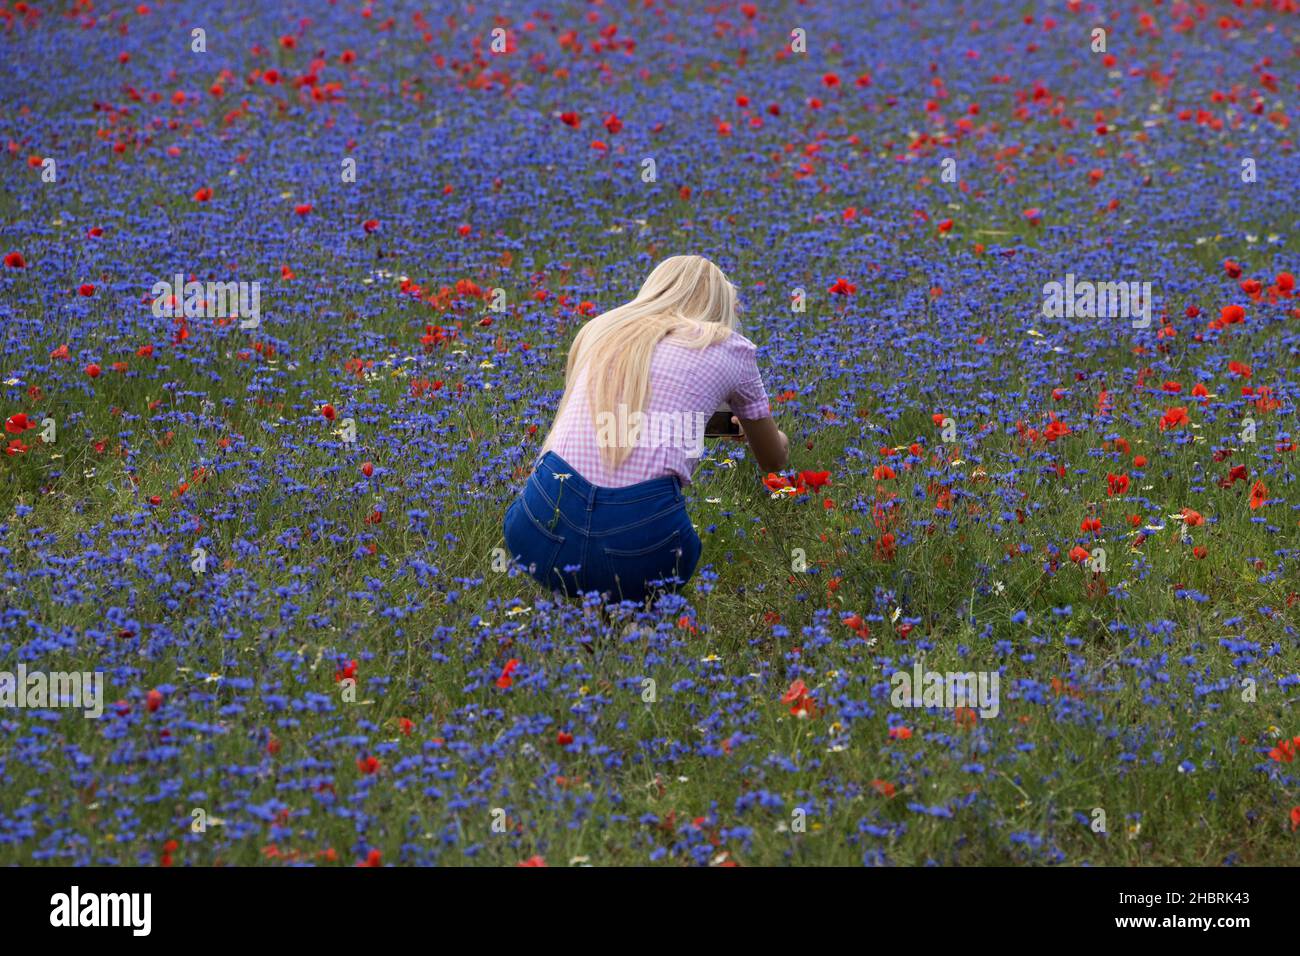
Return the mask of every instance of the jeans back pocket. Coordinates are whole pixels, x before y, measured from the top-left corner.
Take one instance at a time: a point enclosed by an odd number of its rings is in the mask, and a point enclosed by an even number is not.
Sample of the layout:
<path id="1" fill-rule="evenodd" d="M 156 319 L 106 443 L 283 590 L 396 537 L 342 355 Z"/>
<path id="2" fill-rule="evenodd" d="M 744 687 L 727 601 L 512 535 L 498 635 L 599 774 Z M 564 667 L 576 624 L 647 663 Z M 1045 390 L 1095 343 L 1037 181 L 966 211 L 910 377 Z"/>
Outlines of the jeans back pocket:
<path id="1" fill-rule="evenodd" d="M 602 546 L 611 581 L 610 591 L 614 597 L 639 602 L 658 586 L 672 590 L 687 579 L 694 570 L 694 561 L 686 539 L 680 529 L 675 529 L 668 535 L 647 545 L 632 547 Z"/>
<path id="2" fill-rule="evenodd" d="M 521 496 L 510 505 L 505 515 L 503 526 L 505 542 L 511 555 L 522 564 L 537 581 L 552 589 L 562 589 L 565 585 L 556 562 L 566 538 L 546 528 L 532 513 L 525 498 Z"/>

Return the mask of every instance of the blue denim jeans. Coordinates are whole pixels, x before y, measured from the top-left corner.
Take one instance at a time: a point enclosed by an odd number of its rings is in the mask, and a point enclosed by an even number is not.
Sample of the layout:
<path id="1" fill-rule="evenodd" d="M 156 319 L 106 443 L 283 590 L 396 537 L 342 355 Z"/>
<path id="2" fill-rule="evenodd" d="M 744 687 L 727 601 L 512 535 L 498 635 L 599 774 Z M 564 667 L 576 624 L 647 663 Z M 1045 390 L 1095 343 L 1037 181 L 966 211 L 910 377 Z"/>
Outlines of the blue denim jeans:
<path id="1" fill-rule="evenodd" d="M 703 548 L 689 518 L 678 477 L 664 476 L 619 489 L 592 486 L 553 452 L 548 452 L 539 463 L 519 496 L 507 509 L 504 521 L 505 542 L 510 553 L 543 585 L 570 595 L 592 591 L 606 592 L 611 598 L 642 602 L 657 589 L 675 590 L 693 575 Z"/>

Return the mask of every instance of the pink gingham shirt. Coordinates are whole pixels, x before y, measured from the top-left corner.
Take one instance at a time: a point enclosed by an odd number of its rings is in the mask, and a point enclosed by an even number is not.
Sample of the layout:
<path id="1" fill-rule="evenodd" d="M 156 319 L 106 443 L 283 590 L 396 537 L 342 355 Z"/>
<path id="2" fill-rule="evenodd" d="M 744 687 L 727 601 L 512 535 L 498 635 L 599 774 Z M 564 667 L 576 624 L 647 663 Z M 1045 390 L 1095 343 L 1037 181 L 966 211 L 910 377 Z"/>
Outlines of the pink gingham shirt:
<path id="1" fill-rule="evenodd" d="M 741 420 L 757 420 L 771 416 L 769 401 L 756 363 L 756 345 L 735 331 L 722 341 L 701 349 L 676 345 L 671 335 L 657 343 L 650 364 L 648 397 L 638 436 L 630 410 L 605 418 L 606 427 L 599 432 L 589 409 L 586 368 L 578 372 L 569 401 L 542 452 L 553 451 L 593 485 L 617 489 L 666 475 L 677 475 L 686 486 L 703 449 L 704 424 L 724 401 Z M 612 440 L 632 445 L 632 453 L 613 471 L 607 470 L 600 453 L 600 442 Z"/>

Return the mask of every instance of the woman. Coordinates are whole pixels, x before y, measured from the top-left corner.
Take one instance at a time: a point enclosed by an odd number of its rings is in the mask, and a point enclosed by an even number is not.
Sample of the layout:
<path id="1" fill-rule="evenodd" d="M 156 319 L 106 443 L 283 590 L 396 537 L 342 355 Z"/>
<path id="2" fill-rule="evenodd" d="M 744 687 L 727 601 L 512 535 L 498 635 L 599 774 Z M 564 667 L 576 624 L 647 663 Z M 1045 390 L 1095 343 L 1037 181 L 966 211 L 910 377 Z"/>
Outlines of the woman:
<path id="1" fill-rule="evenodd" d="M 565 390 L 539 460 L 522 493 L 506 511 L 504 527 L 506 546 L 540 583 L 568 594 L 593 591 L 640 603 L 658 587 L 674 589 L 691 578 L 703 548 L 687 513 L 682 492 L 703 449 L 704 423 L 725 402 L 761 468 L 776 472 L 788 466 L 788 439 L 773 420 L 751 342 L 737 332 L 737 291 L 715 264 L 697 255 L 666 259 L 652 271 L 634 300 L 588 322 L 576 336 L 568 356 Z"/>

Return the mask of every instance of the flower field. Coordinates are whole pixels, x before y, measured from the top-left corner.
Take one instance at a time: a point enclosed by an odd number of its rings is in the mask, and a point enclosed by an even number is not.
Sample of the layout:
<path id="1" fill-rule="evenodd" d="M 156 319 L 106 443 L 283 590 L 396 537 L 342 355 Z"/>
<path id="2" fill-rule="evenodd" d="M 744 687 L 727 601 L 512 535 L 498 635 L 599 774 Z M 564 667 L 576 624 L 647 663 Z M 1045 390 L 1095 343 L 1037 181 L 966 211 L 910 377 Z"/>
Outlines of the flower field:
<path id="1" fill-rule="evenodd" d="M 1295 2 L 645 2 L 9 3 L 0 6 L 0 420 L 0 673 L 101 673 L 99 716 L 0 676 L 0 865 L 1265 865 L 1300 860 L 1300 423 L 1296 119 L 1300 10 Z M 790 435 L 791 471 L 764 475 L 741 443 L 711 440 L 686 497 L 705 550 L 693 581 L 645 608 L 548 595 L 507 560 L 500 523 L 552 424 L 569 344 L 584 321 L 631 299 L 654 264 L 678 253 L 708 256 L 735 282 L 777 423 Z M 899 699 L 897 686 L 932 673 L 982 675 L 997 700 Z"/>

